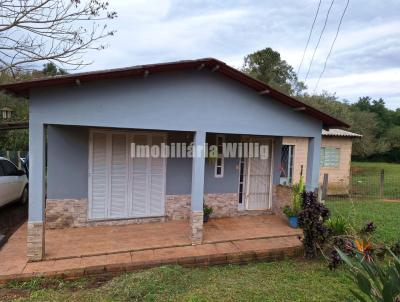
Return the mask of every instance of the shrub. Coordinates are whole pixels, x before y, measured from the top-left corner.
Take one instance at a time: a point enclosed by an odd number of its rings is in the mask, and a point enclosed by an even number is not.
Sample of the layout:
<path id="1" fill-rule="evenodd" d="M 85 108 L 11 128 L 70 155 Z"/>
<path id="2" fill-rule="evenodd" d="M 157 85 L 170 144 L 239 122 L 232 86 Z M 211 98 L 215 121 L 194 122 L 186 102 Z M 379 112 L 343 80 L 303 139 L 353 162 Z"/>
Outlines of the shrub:
<path id="1" fill-rule="evenodd" d="M 213 213 L 213 209 L 212 207 L 207 205 L 204 203 L 203 206 L 203 211 L 204 215 L 211 215 Z"/>
<path id="2" fill-rule="evenodd" d="M 305 189 L 304 179 L 303 176 L 300 176 L 300 180 L 299 183 L 293 185 L 292 190 L 292 204 L 290 205 L 286 205 L 283 210 L 283 212 L 287 217 L 296 216 L 298 215 L 301 210 L 302 198 L 302 194 L 304 193 Z"/>
<path id="3" fill-rule="evenodd" d="M 329 217 L 330 213 L 328 208 L 317 200 L 317 195 L 313 192 L 304 192 L 302 195 L 302 210 L 299 214 L 298 218 L 298 222 L 299 226 L 303 229 L 303 233 L 304 237 L 302 241 L 305 249 L 305 253 L 307 258 L 313 258 L 317 256 L 317 248 L 322 246 L 325 242 L 329 235 L 328 229 L 324 223 Z"/>
<path id="4" fill-rule="evenodd" d="M 350 228 L 349 224 L 346 219 L 341 216 L 338 216 L 330 218 L 326 221 L 326 225 L 329 229 L 332 235 L 337 236 L 344 235 L 348 233 L 348 231 Z"/>
<path id="5" fill-rule="evenodd" d="M 383 262 L 371 261 L 365 261 L 363 253 L 357 253 L 355 261 L 348 256 L 339 249 L 337 249 L 337 252 L 340 257 L 351 269 L 351 274 L 353 282 L 357 285 L 358 289 L 368 297 L 368 300 L 358 292 L 350 288 L 350 290 L 355 298 L 359 301 L 377 301 L 381 302 L 392 301 L 396 302 L 400 301 L 400 259 L 389 250 L 389 252 L 392 256 L 393 260 L 386 267 Z"/>

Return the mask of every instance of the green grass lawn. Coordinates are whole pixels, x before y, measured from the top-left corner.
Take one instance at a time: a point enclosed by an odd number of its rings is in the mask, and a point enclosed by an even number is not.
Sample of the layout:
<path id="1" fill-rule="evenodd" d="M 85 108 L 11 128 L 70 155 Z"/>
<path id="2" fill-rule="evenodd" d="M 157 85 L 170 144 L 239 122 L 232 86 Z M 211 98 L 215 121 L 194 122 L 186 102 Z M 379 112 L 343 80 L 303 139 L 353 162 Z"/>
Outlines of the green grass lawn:
<path id="1" fill-rule="evenodd" d="M 396 241 L 400 240 L 400 202 L 392 202 L 372 200 L 338 200 L 336 201 L 328 201 L 327 205 L 331 211 L 332 216 L 340 215 L 347 219 L 354 227 L 356 229 L 360 229 L 366 221 L 373 221 L 377 227 L 377 229 L 374 235 L 374 241 L 390 244 Z"/>
<path id="2" fill-rule="evenodd" d="M 0 287 L 0 301 L 8 301 L 14 297 L 21 301 L 154 301 L 335 301 L 345 301 L 351 295 L 349 290 L 352 285 L 347 278 L 347 267 L 344 266 L 335 271 L 330 271 L 327 266 L 327 262 L 322 259 L 311 261 L 300 259 L 295 259 L 269 263 L 253 263 L 246 265 L 234 265 L 218 266 L 207 268 L 183 268 L 179 266 L 167 266 L 134 273 L 125 274 L 103 282 L 92 278 L 87 278 L 74 281 L 34 279 L 27 282 L 10 284 L 6 286 Z M 377 227 L 374 240 L 390 244 L 400 239 L 399 217 L 400 209 L 400 203 L 376 201 L 364 201 L 352 202 L 348 200 L 326 202 L 333 215 L 341 215 L 348 218 L 358 228 L 362 226 L 365 221 L 370 220 L 374 221 Z"/>
<path id="3" fill-rule="evenodd" d="M 15 294 L 20 293 L 20 301 L 163 301 L 344 301 L 349 295 L 349 285 L 344 268 L 336 271 L 330 271 L 324 262 L 320 261 L 287 260 L 273 263 L 256 263 L 245 265 L 233 265 L 205 268 L 184 268 L 177 266 L 167 266 L 123 275 L 106 282 L 99 287 L 90 279 L 82 279 L 74 282 L 58 281 L 44 281 L 36 280 L 0 289 L 0 300 L 11 287 Z"/>
<path id="4" fill-rule="evenodd" d="M 380 193 L 380 175 L 382 168 L 384 171 L 385 178 L 384 181 L 384 197 L 390 199 L 400 199 L 400 164 L 392 163 L 368 162 L 352 162 L 352 193 L 364 196 L 379 197 Z"/>
<path id="5" fill-rule="evenodd" d="M 400 164 L 395 163 L 373 162 L 352 162 L 351 164 L 352 168 L 357 168 L 359 169 L 358 174 L 364 174 L 364 175 L 380 173 L 381 170 L 384 169 L 386 174 L 390 176 L 396 175 L 394 176 L 400 176 Z"/>

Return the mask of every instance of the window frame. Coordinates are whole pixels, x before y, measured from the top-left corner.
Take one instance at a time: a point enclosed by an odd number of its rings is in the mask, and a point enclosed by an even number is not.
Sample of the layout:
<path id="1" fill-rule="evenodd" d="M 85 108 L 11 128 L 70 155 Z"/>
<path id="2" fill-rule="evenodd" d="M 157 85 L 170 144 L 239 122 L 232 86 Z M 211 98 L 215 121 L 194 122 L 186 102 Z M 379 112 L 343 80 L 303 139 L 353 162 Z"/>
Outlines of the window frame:
<path id="1" fill-rule="evenodd" d="M 340 167 L 341 152 L 341 148 L 338 146 L 321 146 L 320 162 L 320 166 L 321 168 L 332 169 L 339 169 Z M 335 162 L 335 165 L 327 165 L 326 162 L 326 150 L 329 149 L 333 150 L 332 149 L 337 151 L 337 162 Z"/>
<path id="2" fill-rule="evenodd" d="M 214 171 L 214 177 L 217 178 L 223 178 L 224 176 L 224 162 L 223 149 L 223 145 L 225 141 L 225 136 L 223 135 L 216 135 L 216 138 L 217 154 L 218 152 L 216 160 L 215 158 Z M 221 145 L 221 154 L 220 152 L 219 145 Z M 220 173 L 218 173 L 218 168 L 220 168 Z M 220 159 L 220 164 L 218 164 L 218 163 Z M 219 139 L 220 141 L 222 143 L 219 143 Z"/>
<path id="3" fill-rule="evenodd" d="M 280 184 L 289 186 L 293 185 L 293 179 L 295 164 L 295 159 L 296 145 L 294 144 L 282 144 L 281 157 L 281 162 L 280 164 L 282 168 L 282 153 L 284 146 L 287 146 L 288 148 L 287 172 L 287 176 L 286 178 L 288 181 L 288 183 L 284 184 L 281 183 L 281 179 L 282 177 L 281 175 L 282 171 L 280 171 Z"/>

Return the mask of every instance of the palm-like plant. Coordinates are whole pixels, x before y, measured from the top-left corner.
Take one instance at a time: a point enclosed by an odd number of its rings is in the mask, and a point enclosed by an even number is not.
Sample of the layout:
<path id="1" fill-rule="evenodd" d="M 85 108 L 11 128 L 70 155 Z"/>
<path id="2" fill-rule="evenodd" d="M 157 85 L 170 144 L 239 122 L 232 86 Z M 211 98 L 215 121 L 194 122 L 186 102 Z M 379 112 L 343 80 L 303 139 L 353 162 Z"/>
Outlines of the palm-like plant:
<path id="1" fill-rule="evenodd" d="M 339 249 L 336 249 L 341 258 L 351 269 L 351 275 L 354 282 L 365 296 L 356 291 L 351 289 L 353 295 L 357 301 L 365 302 L 369 301 L 384 302 L 400 302 L 400 259 L 390 250 L 388 250 L 393 259 L 388 265 L 384 265 L 381 263 L 373 261 L 366 261 L 363 252 L 357 252 L 354 260 L 348 256 Z"/>

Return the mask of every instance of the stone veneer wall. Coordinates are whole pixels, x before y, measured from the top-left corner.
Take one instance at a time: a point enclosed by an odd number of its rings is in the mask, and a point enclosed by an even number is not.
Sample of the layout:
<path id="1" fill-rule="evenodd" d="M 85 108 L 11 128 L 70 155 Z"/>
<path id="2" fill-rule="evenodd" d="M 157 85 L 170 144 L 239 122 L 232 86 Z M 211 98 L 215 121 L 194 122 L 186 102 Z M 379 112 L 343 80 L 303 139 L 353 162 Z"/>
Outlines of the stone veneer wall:
<path id="1" fill-rule="evenodd" d="M 43 222 L 28 222 L 27 233 L 27 257 L 28 261 L 41 261 L 44 257 L 45 244 L 44 229 Z"/>
<path id="2" fill-rule="evenodd" d="M 130 219 L 122 219 L 98 221 L 88 221 L 87 217 L 88 203 L 88 199 L 79 199 L 75 200 L 71 199 L 60 200 L 52 199 L 48 199 L 46 205 L 46 229 L 52 229 L 107 225 L 113 225 L 136 224 L 154 222 L 158 222 L 168 220 L 189 220 L 191 216 L 191 195 L 167 195 L 165 206 L 165 217 L 136 218 Z M 221 194 L 205 194 L 205 200 L 206 204 L 213 207 L 212 218 L 230 217 L 246 215 L 259 215 L 272 213 L 270 210 L 256 211 L 245 211 L 238 210 L 238 193 L 223 193 Z"/>
<path id="3" fill-rule="evenodd" d="M 46 229 L 56 229 L 74 227 L 104 226 L 111 225 L 141 224 L 143 223 L 160 222 L 165 221 L 165 217 L 134 218 L 130 219 L 101 220 L 97 221 L 88 221 L 87 214 L 88 199 L 77 199 L 79 200 L 68 199 L 62 200 L 48 199 L 46 203 Z"/>
<path id="4" fill-rule="evenodd" d="M 272 209 L 273 213 L 282 216 L 286 217 L 283 213 L 283 208 L 287 205 L 291 203 L 292 199 L 292 188 L 288 186 L 280 185 L 274 185 L 273 188 Z"/>
<path id="5" fill-rule="evenodd" d="M 63 228 L 74 227 L 81 227 L 87 225 L 87 213 L 88 199 L 65 199 L 61 200 L 51 199 L 47 199 L 46 204 L 46 228 L 49 229 Z"/>
<path id="6" fill-rule="evenodd" d="M 203 239 L 203 212 L 201 211 L 199 212 L 191 212 L 190 219 L 190 223 L 189 223 L 191 234 L 191 240 L 193 245 L 203 244 L 202 243 Z"/>
<path id="7" fill-rule="evenodd" d="M 253 210 L 249 211 L 245 210 L 238 210 L 238 200 L 239 198 L 238 193 L 220 193 L 218 194 L 205 194 L 205 203 L 213 208 L 213 213 L 211 217 L 217 218 L 226 217 L 231 217 L 249 215 L 259 215 L 268 214 L 272 212 L 268 210 Z"/>
<path id="8" fill-rule="evenodd" d="M 170 220 L 189 220 L 190 218 L 191 206 L 191 195 L 183 194 L 181 195 L 166 195 L 165 214 L 167 219 Z"/>

